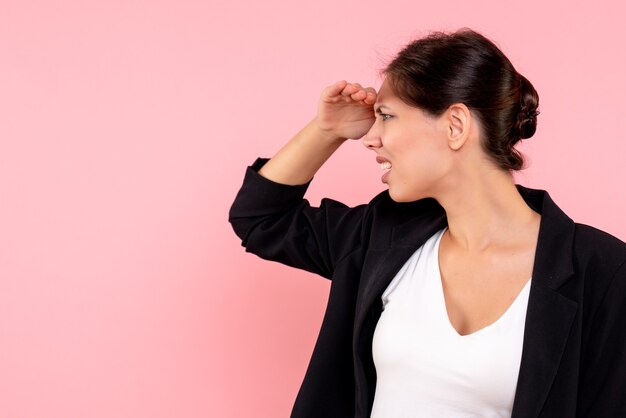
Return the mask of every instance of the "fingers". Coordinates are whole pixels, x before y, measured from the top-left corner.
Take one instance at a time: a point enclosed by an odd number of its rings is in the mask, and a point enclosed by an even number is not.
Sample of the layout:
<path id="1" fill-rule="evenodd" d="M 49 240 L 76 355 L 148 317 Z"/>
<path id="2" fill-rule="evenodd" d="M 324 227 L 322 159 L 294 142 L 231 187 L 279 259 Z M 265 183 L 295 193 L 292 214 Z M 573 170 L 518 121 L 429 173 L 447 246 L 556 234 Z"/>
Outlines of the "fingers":
<path id="1" fill-rule="evenodd" d="M 343 81 L 332 86 L 335 88 L 332 90 L 337 91 L 342 84 L 344 89 L 341 89 L 340 94 L 345 97 L 350 97 L 352 100 L 368 104 L 372 104 L 375 102 L 377 94 L 374 88 L 370 87 L 364 88 L 358 83 L 350 83 Z"/>
<path id="2" fill-rule="evenodd" d="M 376 90 L 372 87 L 368 87 L 363 90 L 366 92 L 366 97 L 364 100 L 365 103 L 370 104 L 374 104 L 376 100 L 377 96 L 377 94 Z"/>
<path id="3" fill-rule="evenodd" d="M 352 99 L 369 105 L 374 103 L 376 100 L 377 94 L 374 88 L 370 87 L 364 88 L 358 83 L 354 83 L 356 90 L 351 96 Z"/>
<path id="4" fill-rule="evenodd" d="M 336 96 L 340 94 L 348 85 L 347 81 L 345 80 L 340 80 L 332 85 L 328 87 L 327 86 L 326 92 L 328 96 Z"/>

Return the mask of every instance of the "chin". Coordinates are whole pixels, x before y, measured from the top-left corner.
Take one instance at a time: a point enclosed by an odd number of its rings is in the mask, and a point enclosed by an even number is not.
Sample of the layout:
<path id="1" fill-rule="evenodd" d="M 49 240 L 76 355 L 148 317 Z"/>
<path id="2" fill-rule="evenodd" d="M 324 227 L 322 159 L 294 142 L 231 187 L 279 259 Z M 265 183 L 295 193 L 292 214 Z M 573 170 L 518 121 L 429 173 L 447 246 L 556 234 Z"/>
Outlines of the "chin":
<path id="1" fill-rule="evenodd" d="M 395 191 L 390 187 L 388 191 L 389 193 L 390 198 L 395 202 L 399 203 L 408 202 L 409 202 L 415 199 L 411 199 L 407 196 L 397 191 Z"/>
<path id="2" fill-rule="evenodd" d="M 388 191 L 391 199 L 395 202 L 400 203 L 413 202 L 423 198 L 425 196 L 421 196 L 415 193 L 404 193 L 401 191 L 395 190 L 391 187 L 389 187 Z"/>

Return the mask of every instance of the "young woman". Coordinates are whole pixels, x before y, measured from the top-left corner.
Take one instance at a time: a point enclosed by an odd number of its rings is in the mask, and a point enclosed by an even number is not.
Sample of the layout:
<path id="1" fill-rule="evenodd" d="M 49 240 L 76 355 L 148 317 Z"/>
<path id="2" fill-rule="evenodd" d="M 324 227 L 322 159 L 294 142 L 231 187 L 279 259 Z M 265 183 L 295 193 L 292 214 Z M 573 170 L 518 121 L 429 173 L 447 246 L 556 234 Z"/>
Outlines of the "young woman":
<path id="1" fill-rule="evenodd" d="M 246 171 L 244 182 L 230 210 L 229 220 L 248 252 L 332 279 L 329 301 L 318 339 L 291 417 L 520 417 L 626 417 L 626 242 L 593 227 L 575 222 L 558 207 L 546 191 L 515 184 L 511 173 L 524 167 L 522 156 L 514 147 L 517 142 L 534 134 L 537 122 L 538 94 L 528 80 L 521 75 L 493 42 L 467 28 L 451 33 L 435 32 L 406 46 L 383 71 L 385 78 L 379 90 L 342 80 L 322 90 L 317 115 L 271 159 L 258 158 Z M 384 172 L 382 180 L 389 188 L 368 203 L 351 208 L 332 199 L 323 199 L 319 207 L 311 207 L 303 196 L 315 173 L 347 139 L 360 138 Z"/>

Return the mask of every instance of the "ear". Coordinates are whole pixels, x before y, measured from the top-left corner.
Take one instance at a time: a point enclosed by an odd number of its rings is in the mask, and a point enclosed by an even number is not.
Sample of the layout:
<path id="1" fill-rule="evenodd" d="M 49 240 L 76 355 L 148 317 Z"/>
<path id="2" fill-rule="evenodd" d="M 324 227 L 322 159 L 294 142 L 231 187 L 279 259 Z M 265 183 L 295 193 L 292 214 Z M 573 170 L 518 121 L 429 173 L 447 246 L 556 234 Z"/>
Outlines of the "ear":
<path id="1" fill-rule="evenodd" d="M 460 149 L 466 141 L 469 135 L 471 115 L 467 106 L 462 103 L 457 103 L 449 106 L 447 113 L 447 130 L 449 146 L 454 150 Z"/>

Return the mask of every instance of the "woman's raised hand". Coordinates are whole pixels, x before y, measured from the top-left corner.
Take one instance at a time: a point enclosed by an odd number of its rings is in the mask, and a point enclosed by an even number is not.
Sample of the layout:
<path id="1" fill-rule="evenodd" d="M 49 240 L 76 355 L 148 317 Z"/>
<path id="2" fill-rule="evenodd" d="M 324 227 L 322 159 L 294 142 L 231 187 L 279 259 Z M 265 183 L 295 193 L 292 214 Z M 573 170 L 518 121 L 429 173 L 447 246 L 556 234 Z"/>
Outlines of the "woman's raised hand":
<path id="1" fill-rule="evenodd" d="M 271 158 L 257 173 L 277 183 L 292 185 L 301 185 L 307 183 L 334 152 L 348 139 L 358 139 L 367 133 L 375 121 L 375 115 L 373 107 L 377 97 L 377 92 L 371 87 L 363 88 L 357 83 L 348 83 L 344 79 L 324 88 L 319 102 L 317 115 Z"/>
<path id="2" fill-rule="evenodd" d="M 341 80 L 325 88 L 322 92 L 318 106 L 318 111 L 315 122 L 319 128 L 329 136 L 348 139 L 358 139 L 367 133 L 375 121 L 375 116 L 373 105 L 376 101 L 377 93 L 375 89 L 371 87 L 364 88 L 358 83 L 349 83 L 345 80 Z"/>

